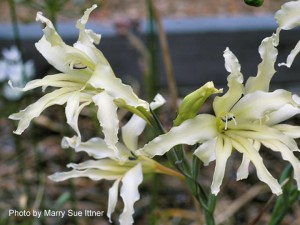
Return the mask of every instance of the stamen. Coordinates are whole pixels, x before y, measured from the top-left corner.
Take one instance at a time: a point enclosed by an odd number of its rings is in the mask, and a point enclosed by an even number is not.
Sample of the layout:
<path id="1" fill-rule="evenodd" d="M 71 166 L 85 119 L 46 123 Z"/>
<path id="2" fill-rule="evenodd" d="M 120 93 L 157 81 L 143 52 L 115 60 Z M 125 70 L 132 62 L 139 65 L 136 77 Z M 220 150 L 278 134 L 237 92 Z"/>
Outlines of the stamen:
<path id="1" fill-rule="evenodd" d="M 80 62 L 76 63 L 73 62 L 73 61 L 69 64 L 70 68 L 70 69 L 74 69 L 78 70 L 85 69 L 88 67 Z"/>
<path id="2" fill-rule="evenodd" d="M 237 125 L 237 123 L 235 119 L 235 116 L 232 116 L 232 120 L 233 120 L 235 125 Z"/>
<path id="3" fill-rule="evenodd" d="M 227 120 L 227 115 L 222 117 L 221 116 L 221 120 L 225 123 Z M 225 116 L 225 120 L 224 118 Z"/>
<path id="4" fill-rule="evenodd" d="M 81 63 L 77 63 L 73 65 L 73 69 L 81 70 L 82 69 L 86 69 L 87 67 L 87 66 Z"/>
<path id="5" fill-rule="evenodd" d="M 231 115 L 226 114 L 225 116 L 221 117 L 221 119 L 225 124 L 224 130 L 227 130 L 228 128 L 228 122 L 233 121 L 235 125 L 237 125 L 237 121 L 235 120 L 235 116 L 231 114 Z"/>
<path id="6" fill-rule="evenodd" d="M 228 128 L 228 115 L 226 115 L 225 118 L 225 126 L 224 130 L 227 130 Z"/>

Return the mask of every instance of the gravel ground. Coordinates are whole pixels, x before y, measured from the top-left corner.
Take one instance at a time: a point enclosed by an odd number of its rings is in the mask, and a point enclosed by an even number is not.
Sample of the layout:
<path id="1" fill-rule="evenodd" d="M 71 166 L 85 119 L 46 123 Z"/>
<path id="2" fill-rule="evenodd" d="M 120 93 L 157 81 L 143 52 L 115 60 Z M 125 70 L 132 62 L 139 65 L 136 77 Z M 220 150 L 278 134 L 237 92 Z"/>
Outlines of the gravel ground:
<path id="1" fill-rule="evenodd" d="M 262 7 L 252 7 L 245 4 L 243 0 L 187 0 L 183 1 L 175 0 L 156 0 L 155 3 L 160 12 L 162 17 L 196 17 L 218 15 L 228 15 L 249 14 L 258 15 L 256 14 L 273 13 L 279 9 L 280 5 L 287 0 L 266 0 Z M 101 1 L 98 0 L 94 1 L 84 1 L 87 2 L 101 2 L 101 8 L 93 13 L 92 18 L 97 20 L 108 21 L 114 20 L 121 17 L 138 18 L 145 18 L 147 14 L 145 3 L 147 1 L 135 0 L 105 0 Z M 17 6 L 17 13 L 20 21 L 27 22 L 34 21 L 35 14 L 37 9 L 34 10 L 19 4 Z M 71 19 L 78 18 L 79 9 L 70 4 L 66 4 L 59 17 L 60 20 L 69 20 Z M 9 21 L 9 9 L 7 1 L 1 0 L 0 3 L 0 22 Z M 93 3 L 85 3 L 86 7 Z"/>

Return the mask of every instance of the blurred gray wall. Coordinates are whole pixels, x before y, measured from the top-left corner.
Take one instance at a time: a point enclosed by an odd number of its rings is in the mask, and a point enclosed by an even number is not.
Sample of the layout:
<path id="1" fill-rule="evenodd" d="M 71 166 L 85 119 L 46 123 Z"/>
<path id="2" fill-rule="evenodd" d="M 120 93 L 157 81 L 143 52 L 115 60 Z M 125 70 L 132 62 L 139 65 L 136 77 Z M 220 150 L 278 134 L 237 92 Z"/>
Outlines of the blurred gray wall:
<path id="1" fill-rule="evenodd" d="M 184 19 L 167 19 L 162 21 L 167 34 L 176 80 L 179 87 L 183 90 L 196 88 L 208 81 L 214 81 L 217 87 L 222 87 L 226 86 L 226 78 L 228 74 L 224 67 L 223 51 L 228 46 L 238 58 L 242 67 L 242 72 L 245 77 L 254 76 L 257 71 L 257 66 L 260 61 L 260 57 L 258 52 L 258 48 L 263 38 L 271 35 L 276 30 L 276 23 L 272 16 L 264 16 L 256 17 L 243 16 L 239 17 L 194 18 Z M 136 51 L 125 38 L 118 35 L 112 25 L 92 22 L 87 25 L 96 32 L 102 34 L 102 38 L 99 47 L 108 59 L 117 76 L 122 77 L 130 76 L 142 83 L 143 79 L 138 62 L 138 55 Z M 50 67 L 35 48 L 34 43 L 38 41 L 42 35 L 42 29 L 39 23 L 24 25 L 20 27 L 24 50 L 26 58 L 34 59 L 37 69 L 37 76 L 41 78 Z M 278 71 L 273 81 L 273 87 L 289 88 L 300 90 L 300 55 L 295 61 L 291 69 L 280 67 L 275 69 Z M 300 30 L 296 29 L 292 31 L 284 31 L 281 33 L 278 62 L 285 61 L 287 56 L 300 38 Z M 78 33 L 74 23 L 59 24 L 58 31 L 66 42 L 70 44 L 76 41 Z M 13 33 L 10 24 L 0 24 L 0 49 L 7 48 L 13 44 Z M 162 61 L 160 55 L 160 84 L 166 87 L 166 78 Z M 141 22 L 138 34 L 144 41 L 147 24 L 146 22 Z"/>

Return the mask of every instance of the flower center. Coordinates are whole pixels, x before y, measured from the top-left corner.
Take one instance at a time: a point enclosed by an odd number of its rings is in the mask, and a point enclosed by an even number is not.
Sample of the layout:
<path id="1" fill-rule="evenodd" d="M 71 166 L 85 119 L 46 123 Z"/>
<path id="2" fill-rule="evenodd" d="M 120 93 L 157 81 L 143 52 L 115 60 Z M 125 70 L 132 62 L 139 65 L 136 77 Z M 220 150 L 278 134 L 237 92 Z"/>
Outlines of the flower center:
<path id="1" fill-rule="evenodd" d="M 229 129 L 228 128 L 228 127 L 230 123 L 234 123 L 234 125 L 237 125 L 237 122 L 233 113 L 223 113 L 218 117 L 217 122 L 218 131 L 222 133 L 223 132 Z"/>

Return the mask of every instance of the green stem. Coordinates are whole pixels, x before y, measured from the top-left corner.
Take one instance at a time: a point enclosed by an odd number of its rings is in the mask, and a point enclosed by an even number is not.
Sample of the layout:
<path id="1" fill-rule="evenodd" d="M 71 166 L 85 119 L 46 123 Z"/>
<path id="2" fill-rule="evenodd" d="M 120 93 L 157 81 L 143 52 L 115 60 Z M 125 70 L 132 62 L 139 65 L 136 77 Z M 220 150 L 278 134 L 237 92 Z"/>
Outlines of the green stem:
<path id="1" fill-rule="evenodd" d="M 151 225 L 155 225 L 158 224 L 158 221 L 155 210 L 157 206 L 158 202 L 158 192 L 159 176 L 158 178 L 157 174 L 153 174 L 152 182 L 151 197 L 151 206 L 150 204 L 151 210 L 150 208 L 151 216 Z"/>
<path id="2" fill-rule="evenodd" d="M 202 186 L 197 180 L 198 176 L 198 172 L 195 171 L 200 168 L 200 162 L 195 159 L 193 161 L 192 168 L 185 155 L 184 150 L 182 144 L 174 147 L 168 152 L 166 154 L 169 160 L 175 168 L 176 168 L 185 176 L 187 184 L 189 189 L 194 195 L 204 211 L 206 225 L 214 225 L 215 223 L 213 213 L 215 208 L 216 202 L 216 196 L 210 194 L 208 197 Z M 157 136 L 165 133 L 163 128 L 160 122 L 154 113 L 151 111 L 155 124 L 152 124 L 152 127 Z"/>
<path id="3" fill-rule="evenodd" d="M 158 44 L 158 40 L 155 23 L 154 13 L 153 8 L 151 2 L 151 0 L 146 0 L 148 12 L 148 27 L 147 38 L 147 42 L 149 49 L 149 55 L 150 55 L 148 64 L 150 65 L 146 75 L 145 78 L 145 83 L 147 95 L 148 100 L 149 99 L 153 99 L 157 92 L 158 86 L 158 65 L 157 61 L 158 49 L 157 51 Z"/>
<path id="4" fill-rule="evenodd" d="M 153 0 L 149 0 L 149 4 L 151 4 L 151 7 L 153 14 L 158 30 L 158 35 L 160 42 L 162 51 L 162 55 L 164 62 L 165 69 L 168 81 L 168 86 L 171 96 L 171 102 L 173 110 L 176 111 L 178 110 L 178 106 L 177 102 L 178 98 L 177 87 L 174 74 L 171 57 L 170 53 L 166 34 L 164 30 L 160 16 L 160 15 L 153 2 Z"/>
<path id="5" fill-rule="evenodd" d="M 24 184 L 25 193 L 27 198 L 28 198 L 27 202 L 27 206 L 26 207 L 28 206 L 31 200 L 31 194 L 30 190 L 29 183 L 26 178 L 25 176 L 26 168 L 25 164 L 26 165 L 25 161 L 24 156 L 26 152 L 26 151 L 22 148 L 19 137 L 15 139 L 16 146 L 17 156 L 19 167 L 20 173 L 18 174 L 20 177 L 20 181 L 23 186 Z"/>
<path id="6" fill-rule="evenodd" d="M 21 57 L 23 63 L 24 61 L 24 57 L 20 35 L 18 24 L 16 12 L 15 1 L 13 0 L 8 0 L 10 11 L 10 16 L 12 24 L 14 36 L 14 40 L 16 45 L 18 49 L 21 54 Z"/>
<path id="7" fill-rule="evenodd" d="M 289 211 L 293 204 L 298 200 L 300 196 L 300 192 L 297 188 L 293 183 L 292 174 L 292 167 L 293 166 L 289 165 L 284 170 L 280 179 L 280 183 L 281 183 L 287 179 L 290 179 L 283 186 L 283 195 L 279 196 L 275 204 L 269 223 L 269 225 L 279 225 Z"/>
<path id="8" fill-rule="evenodd" d="M 33 206 L 33 209 L 40 209 L 44 208 L 44 194 L 45 176 L 43 172 L 43 168 L 41 168 L 41 162 L 42 162 L 41 158 L 41 154 L 37 147 L 35 147 L 34 150 L 35 164 L 36 168 L 35 168 L 37 184 L 41 187 L 43 188 L 41 189 L 40 187 L 35 195 L 36 196 L 35 203 Z M 38 219 L 40 224 L 45 224 L 45 217 L 42 217 Z M 34 140 L 34 145 L 37 146 L 36 140 Z"/>

